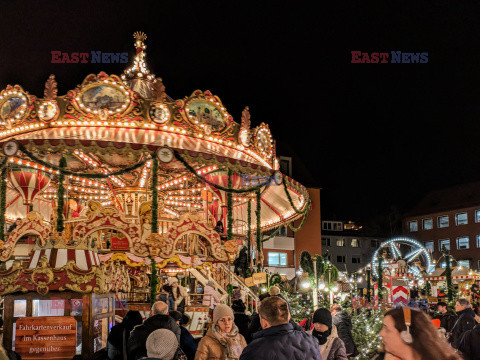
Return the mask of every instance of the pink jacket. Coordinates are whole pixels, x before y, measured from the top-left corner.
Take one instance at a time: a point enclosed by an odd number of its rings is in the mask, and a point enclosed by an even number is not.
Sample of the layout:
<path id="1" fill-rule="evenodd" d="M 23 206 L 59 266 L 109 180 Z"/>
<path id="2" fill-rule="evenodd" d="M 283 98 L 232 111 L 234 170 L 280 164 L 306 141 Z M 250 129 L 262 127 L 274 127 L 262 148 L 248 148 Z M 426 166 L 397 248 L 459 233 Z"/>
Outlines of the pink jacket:
<path id="1" fill-rule="evenodd" d="M 213 309 L 220 301 L 217 291 L 212 287 L 207 285 L 204 288 L 204 295 L 202 305 L 205 306 L 209 306 L 210 309 Z"/>

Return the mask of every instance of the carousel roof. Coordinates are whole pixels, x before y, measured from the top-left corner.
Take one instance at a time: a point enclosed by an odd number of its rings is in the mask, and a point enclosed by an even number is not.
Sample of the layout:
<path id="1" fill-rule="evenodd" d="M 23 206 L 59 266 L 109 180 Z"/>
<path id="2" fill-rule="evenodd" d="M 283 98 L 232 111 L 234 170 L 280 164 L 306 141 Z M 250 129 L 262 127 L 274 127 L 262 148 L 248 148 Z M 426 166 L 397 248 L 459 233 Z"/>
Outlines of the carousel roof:
<path id="1" fill-rule="evenodd" d="M 227 186 L 226 169 L 232 169 L 238 177 L 233 188 L 240 189 L 265 183 L 262 192 L 261 216 L 263 229 L 299 218 L 308 203 L 308 193 L 302 185 L 284 175 L 276 182 L 270 181 L 279 169 L 274 142 L 268 125 L 263 123 L 252 129 L 248 106 L 242 113 L 240 122 L 236 122 L 218 96 L 208 91 L 197 90 L 185 98 L 174 100 L 166 94 L 162 79 L 150 73 L 145 63 L 145 34 L 135 33 L 136 55 L 133 64 L 120 76 L 103 73 L 88 75 L 80 85 L 63 95 L 57 95 L 57 84 L 53 75 L 47 80 L 43 99 L 33 96 L 18 85 L 8 85 L 0 94 L 0 144 L 11 165 L 44 173 L 52 180 L 43 190 L 41 196 L 33 196 L 30 202 L 14 191 L 31 178 L 9 177 L 7 217 L 24 217 L 26 210 L 22 203 L 31 203 L 48 218 L 52 211 L 52 201 L 55 197 L 57 170 L 62 156 L 67 162 L 67 170 L 80 176 L 68 176 L 69 198 L 79 201 L 99 200 L 107 204 L 117 203 L 116 195 L 132 191 L 147 194 L 151 173 L 152 157 L 165 147 L 173 150 L 182 160 L 175 158 L 161 161 L 158 175 L 160 196 L 166 217 L 178 217 L 184 212 L 202 211 L 203 201 L 218 200 L 221 206 L 225 206 L 225 193 L 209 187 L 185 167 L 185 162 L 199 174 L 220 185 Z M 236 230 L 240 232 L 247 222 L 247 204 L 250 194 L 236 196 L 234 202 L 234 218 L 237 222 Z M 86 182 L 81 174 L 104 174 L 121 171 L 127 168 L 134 168 L 120 175 Z M 293 210 L 281 181 L 285 181 L 286 188 L 297 211 Z"/>

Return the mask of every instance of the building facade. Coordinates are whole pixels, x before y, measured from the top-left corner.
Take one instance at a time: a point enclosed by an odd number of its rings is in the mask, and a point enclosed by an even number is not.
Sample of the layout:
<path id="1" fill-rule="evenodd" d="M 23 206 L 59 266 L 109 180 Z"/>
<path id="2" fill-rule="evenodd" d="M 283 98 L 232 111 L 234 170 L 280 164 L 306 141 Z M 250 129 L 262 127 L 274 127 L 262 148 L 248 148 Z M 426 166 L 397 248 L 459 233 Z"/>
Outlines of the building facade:
<path id="1" fill-rule="evenodd" d="M 434 259 L 440 262 L 441 267 L 443 263 L 441 249 L 445 247 L 458 263 L 453 266 L 458 265 L 480 270 L 480 182 L 460 185 L 452 188 L 432 192 L 426 195 L 413 210 L 404 216 L 402 225 L 405 236 L 419 240 L 431 251 Z"/>
<path id="2" fill-rule="evenodd" d="M 300 256 L 303 251 L 308 251 L 312 256 L 315 254 L 322 254 L 322 244 L 320 202 L 320 189 L 316 188 L 308 188 L 309 195 L 312 203 L 312 207 L 306 221 L 301 230 L 294 233 L 289 229 L 284 227 L 281 230 L 279 235 L 268 240 L 263 243 L 264 267 L 271 273 L 276 273 L 286 276 L 289 280 L 294 277 L 300 265 Z M 299 226 L 301 222 L 296 222 L 294 226 Z"/>
<path id="3" fill-rule="evenodd" d="M 386 240 L 384 237 L 373 236 L 360 226 L 356 226 L 353 222 L 333 221 L 322 221 L 322 243 L 323 253 L 340 271 L 350 273 L 354 272 L 370 263 L 374 252 L 382 242 Z"/>

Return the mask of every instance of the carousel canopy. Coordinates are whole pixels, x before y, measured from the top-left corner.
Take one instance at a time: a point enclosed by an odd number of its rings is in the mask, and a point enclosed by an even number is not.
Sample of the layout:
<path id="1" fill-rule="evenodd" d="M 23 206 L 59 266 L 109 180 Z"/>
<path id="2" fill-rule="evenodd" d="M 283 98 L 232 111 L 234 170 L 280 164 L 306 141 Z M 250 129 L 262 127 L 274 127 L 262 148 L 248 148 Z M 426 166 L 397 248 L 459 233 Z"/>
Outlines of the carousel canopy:
<path id="1" fill-rule="evenodd" d="M 141 216 L 142 204 L 152 199 L 149 190 L 152 177 L 152 157 L 159 159 L 158 176 L 159 204 L 160 219 L 177 219 L 186 213 L 206 214 L 211 223 L 221 220 L 225 223 L 227 200 L 226 193 L 211 184 L 228 187 L 228 169 L 234 172 L 234 178 L 230 186 L 238 192 L 233 199 L 234 233 L 245 233 L 248 220 L 248 202 L 255 199 L 254 192 L 241 192 L 250 187 L 261 186 L 261 227 L 265 230 L 302 217 L 309 205 L 308 192 L 301 184 L 278 172 L 279 165 L 275 154 L 275 144 L 268 125 L 263 123 L 252 129 L 248 107 L 243 111 L 240 122 L 236 122 L 218 96 L 208 91 L 195 90 L 190 96 L 174 100 L 167 95 L 162 80 L 150 72 L 145 63 L 145 34 L 135 33 L 136 56 L 132 65 L 120 76 L 103 73 L 88 75 L 80 85 L 63 95 L 57 95 L 57 84 L 53 75 L 47 80 L 43 98 L 38 98 L 24 90 L 20 85 L 8 86 L 0 92 L 0 145 L 9 162 L 9 169 L 6 218 L 24 217 L 30 206 L 49 218 L 56 204 L 60 159 L 66 158 L 66 196 L 65 211 L 74 216 L 81 214 L 88 200 L 97 200 L 106 205 L 115 205 L 128 216 Z M 251 222 L 255 228 L 255 206 L 252 202 Z M 94 176 L 113 174 L 103 178 Z"/>

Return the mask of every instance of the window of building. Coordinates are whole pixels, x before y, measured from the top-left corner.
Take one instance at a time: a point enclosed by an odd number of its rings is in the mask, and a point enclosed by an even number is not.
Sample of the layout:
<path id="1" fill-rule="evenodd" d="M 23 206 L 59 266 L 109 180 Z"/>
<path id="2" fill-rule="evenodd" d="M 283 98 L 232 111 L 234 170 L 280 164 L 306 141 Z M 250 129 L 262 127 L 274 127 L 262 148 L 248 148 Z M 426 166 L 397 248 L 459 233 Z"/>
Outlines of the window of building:
<path id="1" fill-rule="evenodd" d="M 464 213 L 459 213 L 455 215 L 455 219 L 457 227 L 459 225 L 464 225 L 468 224 L 468 217 L 466 212 L 462 212 Z"/>
<path id="2" fill-rule="evenodd" d="M 480 235 L 476 235 L 476 247 L 479 248 L 480 248 Z"/>
<path id="3" fill-rule="evenodd" d="M 469 260 L 458 260 L 458 266 L 460 266 L 470 268 L 471 266 L 471 261 Z"/>
<path id="4" fill-rule="evenodd" d="M 478 223 L 480 222 L 480 210 L 476 210 L 475 213 L 475 222 Z"/>
<path id="5" fill-rule="evenodd" d="M 338 256 L 337 257 L 337 263 L 345 263 L 345 255 L 340 255 Z"/>
<path id="6" fill-rule="evenodd" d="M 351 240 L 351 247 L 359 247 L 359 244 L 358 239 L 355 238 Z"/>
<path id="7" fill-rule="evenodd" d="M 359 256 L 352 256 L 352 263 L 359 264 L 361 261 L 361 257 Z"/>
<path id="8" fill-rule="evenodd" d="M 469 237 L 460 237 L 458 238 L 457 239 L 457 249 L 469 249 Z"/>
<path id="9" fill-rule="evenodd" d="M 445 216 L 439 216 L 438 219 L 438 227 L 440 228 L 444 228 L 449 226 L 449 218 L 446 214 Z"/>
<path id="10" fill-rule="evenodd" d="M 433 219 L 431 218 L 427 219 L 423 219 L 423 228 L 424 230 L 428 230 L 433 229 Z"/>
<path id="11" fill-rule="evenodd" d="M 322 237 L 322 246 L 331 246 L 331 239 L 328 237 Z"/>
<path id="12" fill-rule="evenodd" d="M 268 252 L 268 265 L 271 266 L 287 266 L 287 254 L 285 253 L 272 252 Z"/>
<path id="13" fill-rule="evenodd" d="M 443 239 L 439 240 L 439 249 L 441 252 L 444 246 L 447 250 L 450 250 L 450 240 L 448 239 Z"/>
<path id="14" fill-rule="evenodd" d="M 478 260 L 478 265 L 477 269 L 480 269 L 480 260 Z"/>
<path id="15" fill-rule="evenodd" d="M 322 224 L 322 229 L 327 230 L 338 231 L 342 231 L 343 229 L 343 224 L 342 222 L 334 221 L 323 221 Z"/>
<path id="16" fill-rule="evenodd" d="M 345 242 L 344 239 L 337 239 L 336 244 L 336 246 L 341 247 L 345 246 Z"/>
<path id="17" fill-rule="evenodd" d="M 425 244 L 424 245 L 426 249 L 432 251 L 433 253 L 434 249 L 434 242 L 432 241 L 427 241 L 423 243 Z"/>
<path id="18" fill-rule="evenodd" d="M 408 225 L 410 232 L 413 232 L 418 231 L 418 224 L 416 220 L 414 221 L 410 221 L 409 220 Z"/>

